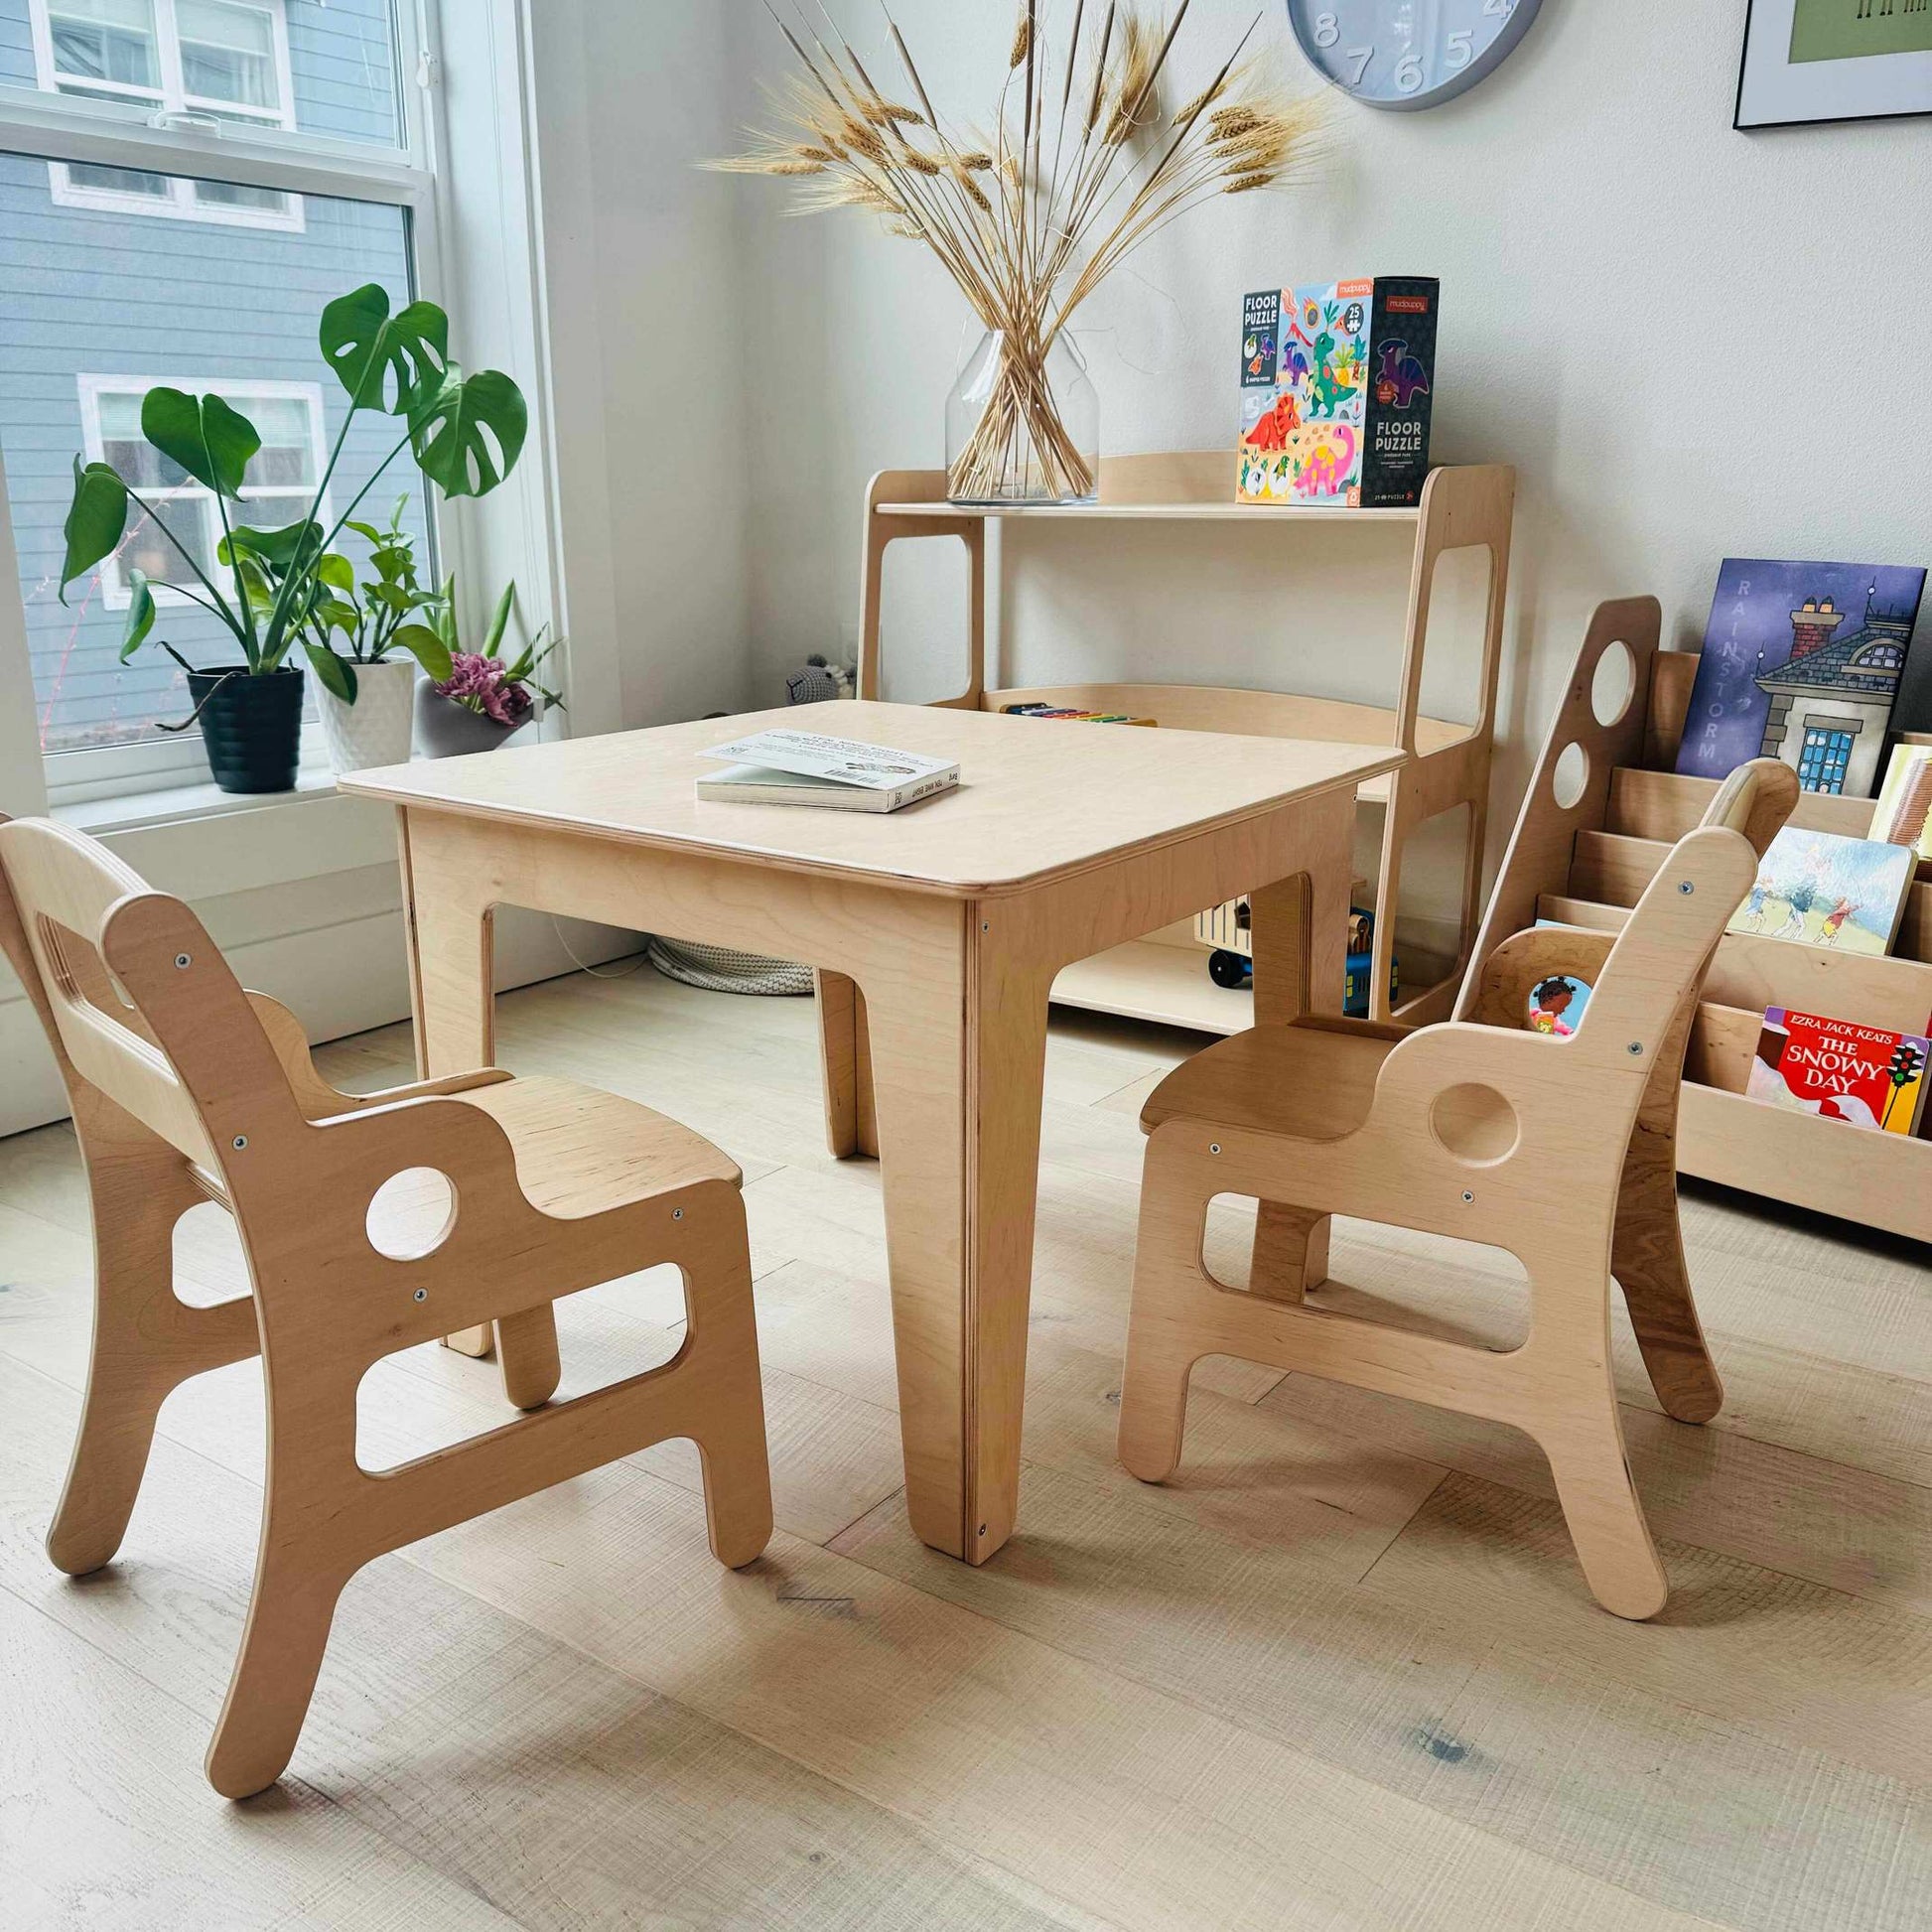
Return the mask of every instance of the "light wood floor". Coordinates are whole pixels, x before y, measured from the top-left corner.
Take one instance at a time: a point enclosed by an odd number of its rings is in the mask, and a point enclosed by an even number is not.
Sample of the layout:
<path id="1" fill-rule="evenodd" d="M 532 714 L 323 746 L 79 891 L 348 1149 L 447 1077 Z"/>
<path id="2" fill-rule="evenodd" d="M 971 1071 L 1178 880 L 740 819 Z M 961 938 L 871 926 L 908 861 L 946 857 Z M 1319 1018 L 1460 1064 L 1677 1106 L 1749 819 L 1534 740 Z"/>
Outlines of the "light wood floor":
<path id="1" fill-rule="evenodd" d="M 1864 1932 L 1932 1925 L 1932 1287 L 1922 1253 L 1704 1193 L 1687 1203 L 1694 1272 L 1731 1401 L 1705 1431 L 1661 1418 L 1617 1312 L 1627 1432 L 1676 1593 L 1657 1623 L 1619 1623 L 1586 1596 L 1538 1453 L 1512 1432 L 1227 1362 L 1202 1364 L 1179 1479 L 1143 1488 L 1111 1456 L 1139 1164 L 1138 1100 L 1188 1038 L 1068 1017 L 1050 1044 L 1021 1533 L 979 1573 L 921 1550 L 902 1521 L 878 1171 L 823 1156 L 809 1004 L 701 995 L 644 974 L 530 988 L 501 1002 L 502 1060 L 628 1092 L 709 1132 L 746 1166 L 779 1532 L 754 1571 L 724 1574 L 707 1555 L 693 1452 L 673 1444 L 372 1565 L 346 1593 L 306 1734 L 280 1791 L 231 1808 L 205 1787 L 199 1766 L 236 1644 L 254 1547 L 261 1446 L 258 1368 L 244 1363 L 192 1384 L 172 1401 L 121 1562 L 79 1585 L 54 1574 L 39 1547 L 65 1464 L 88 1338 L 86 1215 L 71 1136 L 58 1128 L 0 1143 L 0 1917 L 7 1927 L 970 1926 L 1627 1929 L 1700 1925 Z M 1519 1322 L 1508 1264 L 1341 1228 L 1336 1303 L 1394 1305 L 1503 1343 Z M 363 1460 L 381 1465 L 503 1420 L 492 1368 L 429 1347 L 379 1365 L 362 1391 Z M 560 1305 L 568 1392 L 596 1385 L 675 1347 L 676 1285 L 650 1275 Z M 212 1300 L 239 1286 L 239 1258 L 212 1207 L 183 1223 L 183 1293 Z M 327 1048 L 326 1067 L 349 1087 L 405 1078 L 405 1031 Z M 1231 1205 L 1214 1233 L 1219 1265 L 1235 1269 L 1243 1218 Z"/>

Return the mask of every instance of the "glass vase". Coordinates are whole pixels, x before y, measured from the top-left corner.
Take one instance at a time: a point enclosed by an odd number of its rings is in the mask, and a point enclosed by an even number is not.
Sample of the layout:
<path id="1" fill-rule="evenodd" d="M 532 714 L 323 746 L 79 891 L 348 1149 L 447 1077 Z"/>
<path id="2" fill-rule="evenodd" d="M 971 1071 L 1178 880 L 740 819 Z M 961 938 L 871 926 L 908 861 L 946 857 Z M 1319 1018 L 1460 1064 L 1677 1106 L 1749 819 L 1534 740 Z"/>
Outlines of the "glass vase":
<path id="1" fill-rule="evenodd" d="M 946 402 L 946 449 L 949 500 L 974 504 L 1090 502 L 1097 498 L 1099 474 L 1099 400 L 1083 355 L 1073 338 L 1062 330 L 1043 353 L 1002 331 L 988 331 L 963 363 Z"/>

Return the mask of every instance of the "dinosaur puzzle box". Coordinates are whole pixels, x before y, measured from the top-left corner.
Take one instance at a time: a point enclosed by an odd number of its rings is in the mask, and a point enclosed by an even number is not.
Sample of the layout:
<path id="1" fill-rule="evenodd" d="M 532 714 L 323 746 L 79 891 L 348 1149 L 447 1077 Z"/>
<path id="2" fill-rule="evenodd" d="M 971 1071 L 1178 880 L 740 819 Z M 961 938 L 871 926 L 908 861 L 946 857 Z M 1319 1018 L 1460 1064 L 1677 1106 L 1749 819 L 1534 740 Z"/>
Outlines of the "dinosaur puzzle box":
<path id="1" fill-rule="evenodd" d="M 1417 505 L 1428 474 L 1440 292 L 1437 278 L 1381 277 L 1257 293 L 1244 297 L 1242 323 L 1241 419 L 1236 498 L 1241 502 L 1361 507 Z"/>

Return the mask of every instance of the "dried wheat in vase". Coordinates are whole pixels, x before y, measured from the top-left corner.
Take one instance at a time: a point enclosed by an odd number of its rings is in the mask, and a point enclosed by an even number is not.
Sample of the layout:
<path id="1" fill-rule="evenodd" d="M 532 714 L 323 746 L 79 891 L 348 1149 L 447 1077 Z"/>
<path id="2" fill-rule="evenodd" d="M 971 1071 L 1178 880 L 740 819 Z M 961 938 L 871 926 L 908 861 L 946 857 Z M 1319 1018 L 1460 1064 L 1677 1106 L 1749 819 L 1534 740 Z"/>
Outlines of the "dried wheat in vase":
<path id="1" fill-rule="evenodd" d="M 949 488 L 955 499 L 1088 499 L 1097 488 L 1095 440 L 1070 433 L 1052 382 L 1055 362 L 1072 354 L 1070 325 L 1083 302 L 1143 240 L 1215 196 L 1267 190 L 1305 168 L 1319 109 L 1276 90 L 1243 58 L 1261 20 L 1259 14 L 1199 90 L 1173 106 L 1167 101 L 1175 46 L 1192 0 L 1164 15 L 1076 0 L 1052 8 L 1031 0 L 1018 12 L 994 118 L 984 129 L 940 113 L 897 25 L 886 16 L 892 48 L 891 92 L 827 16 L 771 13 L 800 67 L 773 98 L 784 127 L 722 169 L 798 179 L 802 210 L 852 207 L 878 215 L 890 233 L 926 244 L 949 272 L 987 334 L 972 370 L 973 411 L 949 456 Z"/>

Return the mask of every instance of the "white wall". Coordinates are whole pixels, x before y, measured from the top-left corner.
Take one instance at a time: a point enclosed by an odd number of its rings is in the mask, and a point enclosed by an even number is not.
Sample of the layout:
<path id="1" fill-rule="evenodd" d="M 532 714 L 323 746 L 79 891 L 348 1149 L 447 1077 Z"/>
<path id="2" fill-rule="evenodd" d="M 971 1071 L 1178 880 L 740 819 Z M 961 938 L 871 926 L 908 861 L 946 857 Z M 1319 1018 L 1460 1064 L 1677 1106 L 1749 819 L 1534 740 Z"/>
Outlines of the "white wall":
<path id="1" fill-rule="evenodd" d="M 657 0 L 636 7 L 608 0 L 533 0 L 530 16 L 567 616 L 575 660 L 593 655 L 615 666 L 617 684 L 597 716 L 575 721 L 578 730 L 656 724 L 743 706 L 746 697 L 749 606 L 745 510 L 742 269 L 731 181 L 696 169 L 696 160 L 732 150 L 738 117 L 730 9 Z"/>
<path id="2" fill-rule="evenodd" d="M 1226 199 L 1156 239 L 1094 310 L 1091 348 L 1110 452 L 1234 446 L 1238 300 L 1253 287 L 1375 272 L 1434 272 L 1445 281 L 1435 460 L 1513 462 L 1521 472 L 1515 578 L 1503 699 L 1497 850 L 1591 606 L 1606 595 L 1654 591 L 1679 641 L 1700 636 L 1721 556 L 1733 553 L 1932 563 L 1932 389 L 1917 374 L 1932 298 L 1932 118 L 1740 135 L 1730 128 L 1744 0 L 1549 0 L 1524 45 L 1496 75 L 1451 105 L 1411 116 L 1337 102 L 1325 177 L 1289 195 Z M 883 237 L 855 216 L 783 217 L 781 183 L 744 182 L 755 309 L 775 320 L 759 356 L 761 430 L 751 555 L 758 661 L 766 673 L 849 632 L 857 611 L 861 497 L 871 471 L 941 462 L 941 405 L 960 341 L 964 306 L 914 244 Z M 1087 664 L 1094 674 L 1285 685 L 1353 697 L 1392 672 L 1401 548 L 1367 530 L 1336 546 L 1314 533 L 1115 525 L 1011 531 L 1004 573 L 1010 663 L 1026 679 Z M 1008 9 L 905 0 L 894 9 L 940 108 L 984 118 L 1006 54 Z M 1203 81 L 1255 11 L 1255 0 L 1196 0 L 1180 40 L 1179 92 Z M 936 659 L 953 641 L 923 567 L 906 570 L 893 654 Z M 759 73 L 778 74 L 786 51 L 758 0 L 743 0 L 743 40 Z M 1261 28 L 1291 77 L 1307 74 L 1276 0 Z M 1922 642 L 1911 705 L 1932 721 L 1932 643 Z M 856 4 L 838 10 L 871 49 L 877 13 Z"/>

